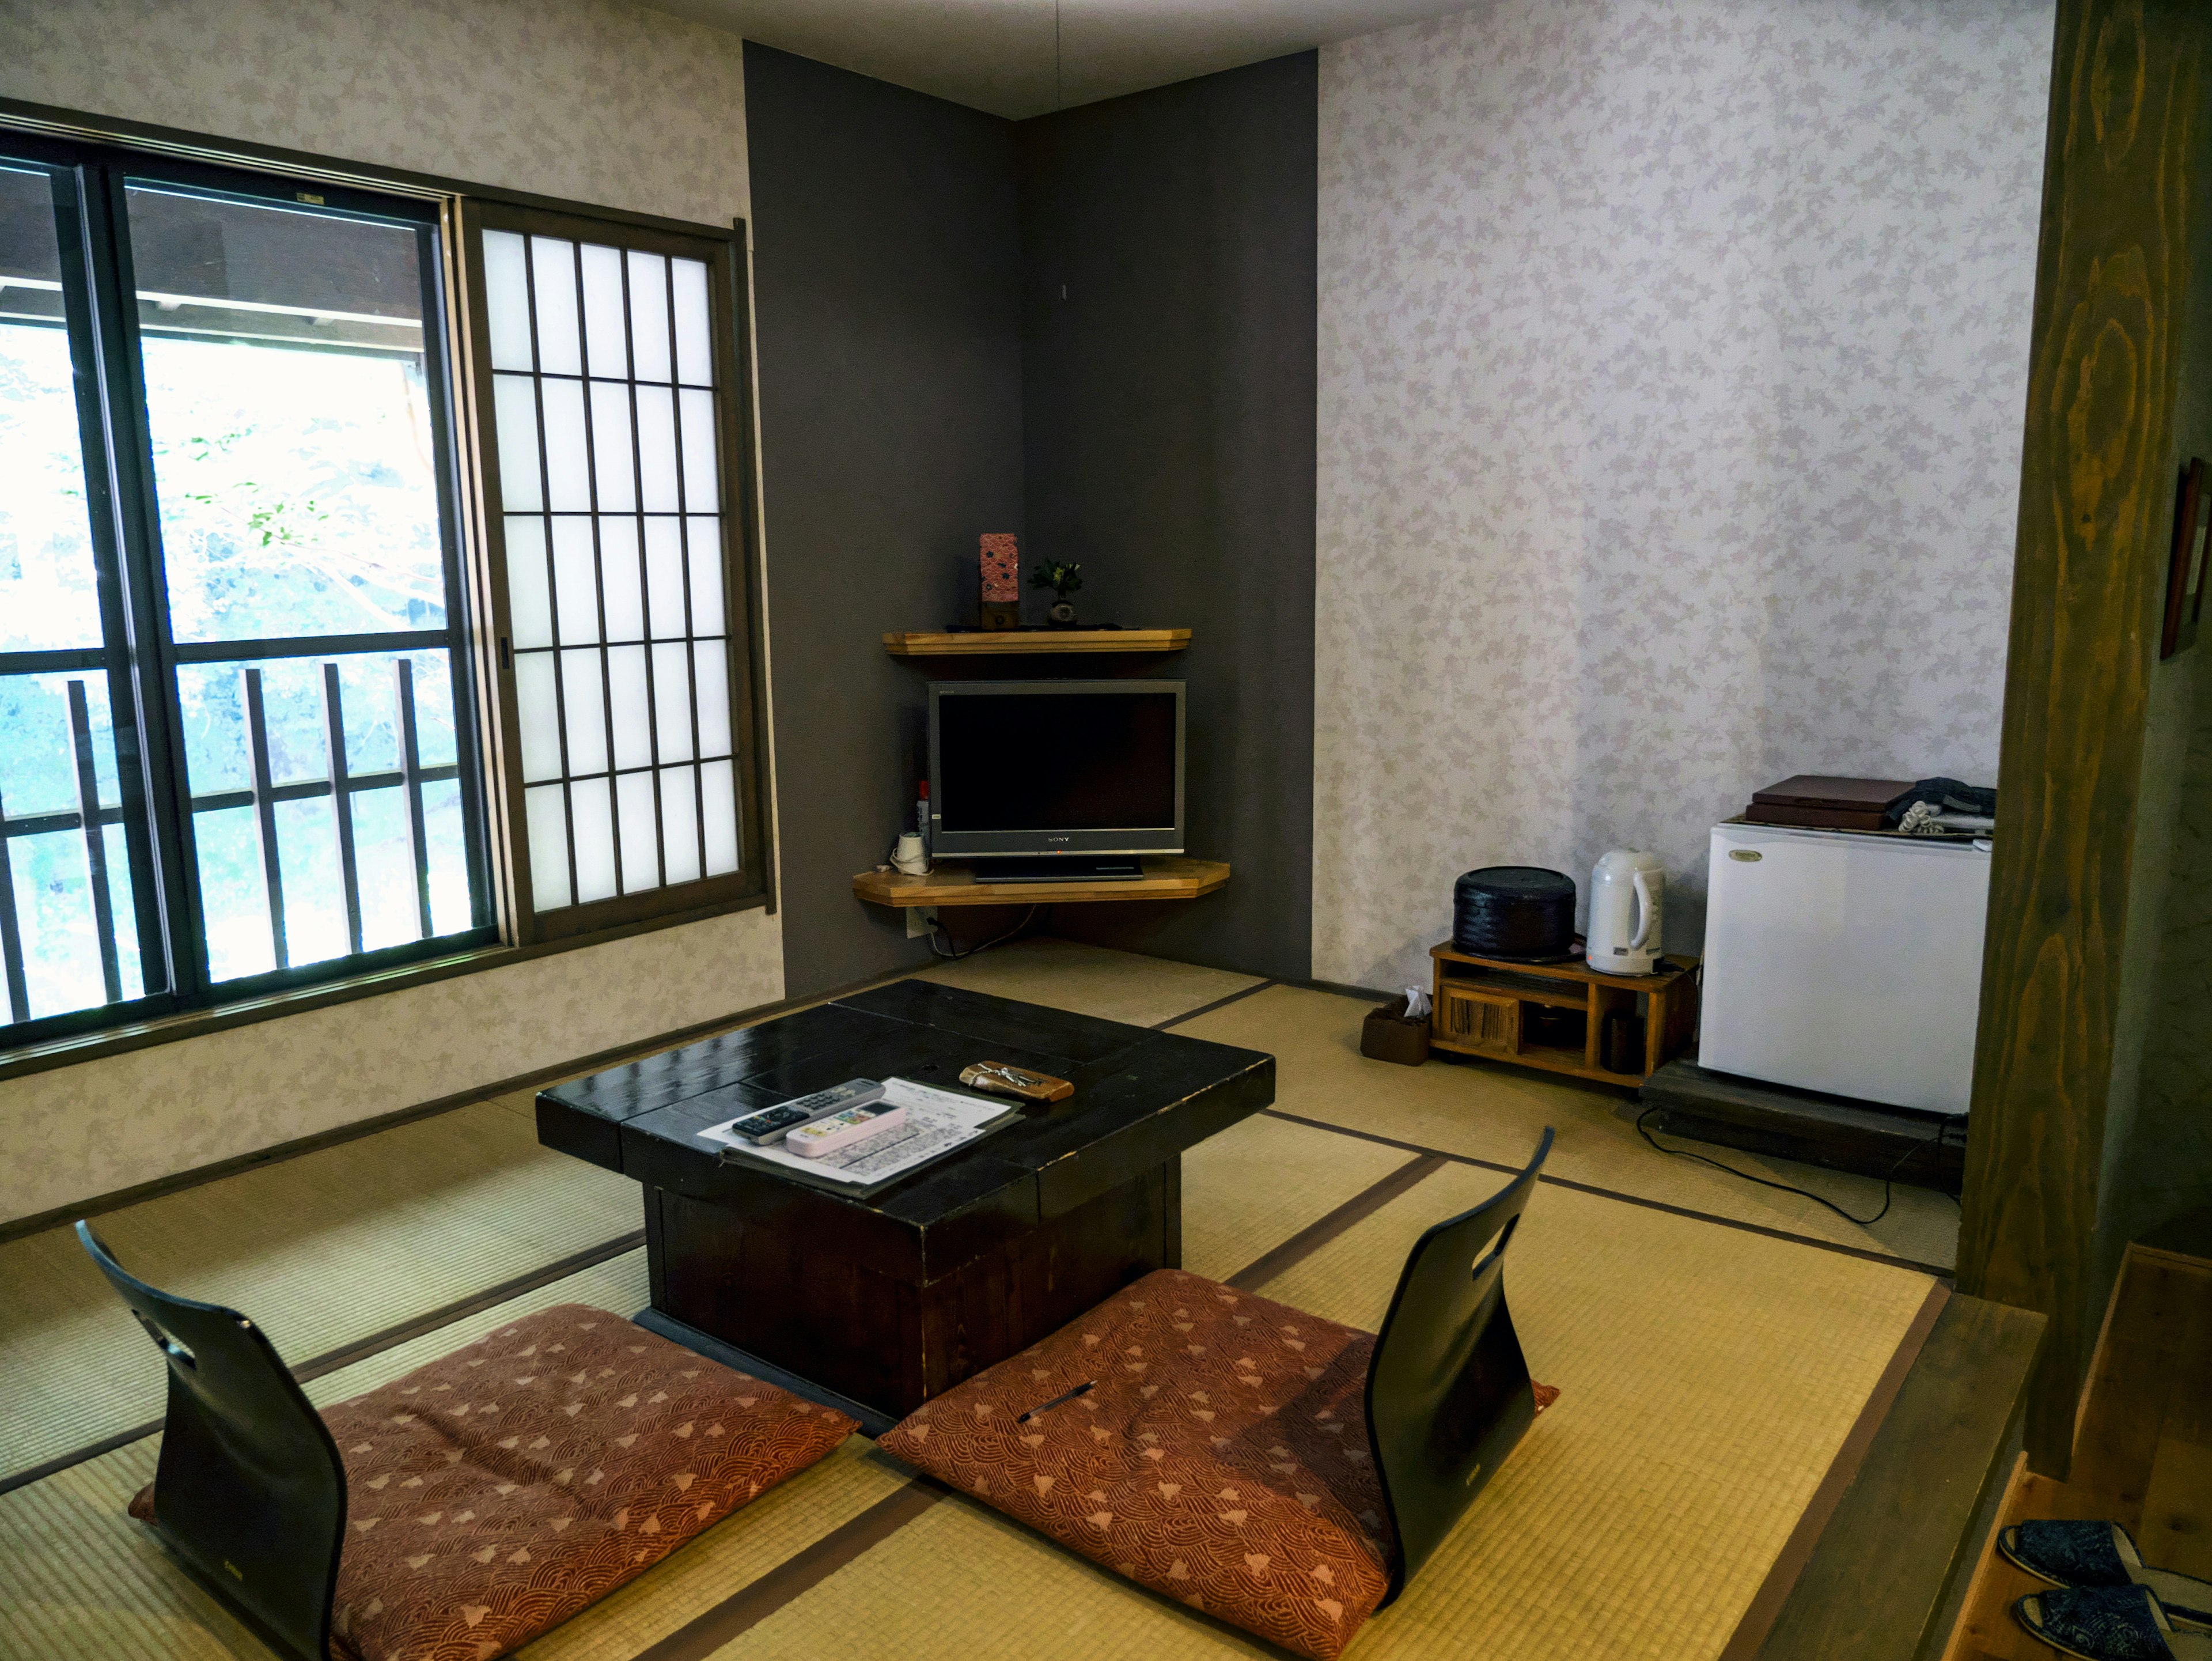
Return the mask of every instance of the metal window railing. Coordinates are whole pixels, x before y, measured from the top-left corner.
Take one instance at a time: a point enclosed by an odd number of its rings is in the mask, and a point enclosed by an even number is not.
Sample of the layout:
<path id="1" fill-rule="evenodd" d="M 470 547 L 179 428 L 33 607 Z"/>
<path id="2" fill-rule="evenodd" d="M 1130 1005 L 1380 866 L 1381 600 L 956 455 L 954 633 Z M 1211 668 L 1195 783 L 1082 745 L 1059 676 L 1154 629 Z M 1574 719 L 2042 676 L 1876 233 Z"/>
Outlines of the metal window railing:
<path id="1" fill-rule="evenodd" d="M 260 666 L 243 665 L 240 676 L 250 781 L 246 788 L 193 794 L 188 806 L 194 815 L 243 808 L 253 809 L 275 966 L 280 970 L 291 966 L 275 807 L 282 803 L 335 797 L 343 806 L 331 815 L 350 953 L 363 952 L 362 903 L 351 803 L 364 793 L 396 788 L 404 791 L 419 939 L 432 938 L 431 872 L 425 786 L 459 779 L 458 764 L 422 764 L 411 660 L 401 657 L 393 662 L 393 714 L 400 765 L 395 770 L 356 773 L 349 764 L 339 665 L 329 660 L 320 664 L 321 727 L 328 764 L 324 778 L 274 782 Z M 66 684 L 77 803 L 75 810 L 11 818 L 0 797 L 0 970 L 3 970 L 11 1025 L 29 1019 L 28 975 L 9 848 L 16 838 L 74 830 L 82 833 L 106 1001 L 113 1004 L 123 997 L 121 967 L 105 829 L 125 822 L 124 808 L 100 805 L 94 738 L 84 680 L 71 678 Z"/>

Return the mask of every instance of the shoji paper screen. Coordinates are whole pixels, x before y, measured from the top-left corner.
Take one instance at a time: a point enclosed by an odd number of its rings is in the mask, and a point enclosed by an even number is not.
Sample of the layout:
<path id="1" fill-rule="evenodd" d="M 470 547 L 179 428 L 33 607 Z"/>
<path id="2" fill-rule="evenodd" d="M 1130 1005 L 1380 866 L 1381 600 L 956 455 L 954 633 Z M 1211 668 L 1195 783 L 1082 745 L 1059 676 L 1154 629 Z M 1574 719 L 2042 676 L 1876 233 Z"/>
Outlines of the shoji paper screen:
<path id="1" fill-rule="evenodd" d="M 697 260 L 550 236 L 485 230 L 483 259 L 532 904 L 540 913 L 734 872 L 741 862 L 730 687 L 730 614 L 716 457 L 715 374 L 708 265 Z"/>

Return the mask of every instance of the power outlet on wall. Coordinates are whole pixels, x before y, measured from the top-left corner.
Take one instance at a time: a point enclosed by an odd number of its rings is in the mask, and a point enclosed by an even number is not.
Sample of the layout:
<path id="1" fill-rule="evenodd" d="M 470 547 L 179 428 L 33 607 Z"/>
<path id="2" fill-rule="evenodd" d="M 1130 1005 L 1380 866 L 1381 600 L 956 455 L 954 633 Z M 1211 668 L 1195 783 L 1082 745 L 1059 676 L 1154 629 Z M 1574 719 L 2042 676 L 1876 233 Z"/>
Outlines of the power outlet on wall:
<path id="1" fill-rule="evenodd" d="M 905 907 L 906 935 L 909 940 L 927 937 L 937 927 L 938 918 L 934 908 Z"/>

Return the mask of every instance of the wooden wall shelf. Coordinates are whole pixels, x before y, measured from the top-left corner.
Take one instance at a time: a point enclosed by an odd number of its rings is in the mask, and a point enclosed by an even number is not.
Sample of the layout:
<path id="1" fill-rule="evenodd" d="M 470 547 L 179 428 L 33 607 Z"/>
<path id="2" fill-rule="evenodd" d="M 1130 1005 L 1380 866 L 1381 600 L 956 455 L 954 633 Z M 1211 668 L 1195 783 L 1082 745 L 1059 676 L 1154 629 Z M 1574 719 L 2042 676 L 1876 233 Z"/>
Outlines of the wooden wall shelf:
<path id="1" fill-rule="evenodd" d="M 853 878 L 853 891 L 864 901 L 893 908 L 1190 900 L 1217 891 L 1230 879 L 1229 864 L 1175 856 L 1144 860 L 1145 876 L 1129 880 L 995 883 L 979 880 L 970 867 L 941 867 L 924 877 L 894 872 L 864 872 Z"/>
<path id="2" fill-rule="evenodd" d="M 1638 977 L 1605 975 L 1590 970 L 1579 959 L 1555 964 L 1529 964 L 1478 958 L 1460 952 L 1447 942 L 1432 948 L 1435 973 L 1431 1043 L 1435 1048 L 1626 1086 L 1638 1086 L 1657 1068 L 1685 1048 L 1695 1029 L 1698 1000 L 1694 958 L 1670 957 L 1661 973 Z M 1636 1017 L 1641 1006 L 1645 1031 L 1640 1068 L 1617 1073 L 1601 1065 L 1604 1019 L 1616 1010 Z M 1529 1007 L 1583 1015 L 1577 1043 L 1564 1043 L 1536 1032 Z"/>
<path id="3" fill-rule="evenodd" d="M 895 657 L 1166 653 L 1182 649 L 1189 644 L 1192 630 L 1186 629 L 1068 630 L 1030 630 L 994 632 L 894 632 L 883 635 L 884 650 Z"/>

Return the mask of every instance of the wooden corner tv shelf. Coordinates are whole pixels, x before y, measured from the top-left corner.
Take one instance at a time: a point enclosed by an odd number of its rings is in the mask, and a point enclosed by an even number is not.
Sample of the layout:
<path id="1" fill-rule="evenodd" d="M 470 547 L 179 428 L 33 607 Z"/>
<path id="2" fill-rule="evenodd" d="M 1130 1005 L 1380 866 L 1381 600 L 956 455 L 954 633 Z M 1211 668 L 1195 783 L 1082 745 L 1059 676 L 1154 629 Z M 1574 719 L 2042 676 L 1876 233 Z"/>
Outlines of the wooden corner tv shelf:
<path id="1" fill-rule="evenodd" d="M 1182 650 L 1189 644 L 1192 632 L 1189 629 L 1126 629 L 1107 630 L 1072 628 L 1066 630 L 1028 630 L 1015 631 L 891 632 L 882 636 L 884 650 L 894 657 L 1086 654 L 1154 654 Z"/>
<path id="2" fill-rule="evenodd" d="M 999 882 L 980 881 L 972 867 L 941 866 L 926 876 L 894 872 L 862 872 L 853 878 L 853 891 L 864 901 L 894 908 L 1188 900 L 1213 892 L 1225 885 L 1231 875 L 1230 864 L 1177 856 L 1144 859 L 1144 876 L 1134 879 Z"/>
<path id="3" fill-rule="evenodd" d="M 1626 1086 L 1640 1086 L 1650 1073 L 1686 1047 L 1695 1030 L 1698 1003 L 1695 957 L 1669 956 L 1662 972 L 1638 977 L 1598 974 L 1581 961 L 1534 964 L 1475 957 L 1459 952 L 1448 942 L 1433 947 L 1434 982 L 1431 1043 L 1436 1048 Z M 1619 1010 L 1635 1016 L 1644 1004 L 1644 1042 L 1641 1071 L 1616 1073 L 1602 1066 L 1602 1035 L 1606 1016 Z M 1582 1013 L 1582 1031 L 1577 1043 L 1547 1043 L 1530 1033 L 1528 1007 Z"/>

